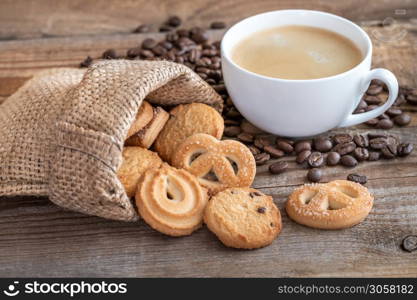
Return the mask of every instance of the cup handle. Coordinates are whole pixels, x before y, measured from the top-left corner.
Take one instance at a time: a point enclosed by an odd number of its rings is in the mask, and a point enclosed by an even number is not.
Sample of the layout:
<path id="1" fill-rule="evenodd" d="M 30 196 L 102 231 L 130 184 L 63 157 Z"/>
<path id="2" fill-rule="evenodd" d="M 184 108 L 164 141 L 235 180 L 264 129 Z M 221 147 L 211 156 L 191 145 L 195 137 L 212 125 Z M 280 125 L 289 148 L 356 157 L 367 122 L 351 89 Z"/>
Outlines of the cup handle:
<path id="1" fill-rule="evenodd" d="M 394 103 L 397 98 L 398 94 L 398 83 L 396 78 L 394 74 L 388 70 L 380 68 L 378 68 L 369 71 L 362 80 L 361 85 L 364 93 L 369 84 L 371 80 L 376 79 L 383 81 L 387 85 L 389 93 L 387 101 L 381 106 L 370 111 L 362 113 L 356 114 L 350 114 L 338 127 L 346 127 L 356 125 L 377 117 L 382 114 Z"/>

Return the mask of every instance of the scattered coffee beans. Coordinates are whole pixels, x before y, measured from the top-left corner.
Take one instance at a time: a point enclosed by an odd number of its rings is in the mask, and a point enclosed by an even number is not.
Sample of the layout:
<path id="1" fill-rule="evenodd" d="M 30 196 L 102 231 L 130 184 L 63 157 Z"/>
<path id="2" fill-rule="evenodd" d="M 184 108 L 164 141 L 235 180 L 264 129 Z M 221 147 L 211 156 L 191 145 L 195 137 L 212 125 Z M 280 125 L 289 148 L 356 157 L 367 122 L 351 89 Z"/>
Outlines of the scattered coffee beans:
<path id="1" fill-rule="evenodd" d="M 305 150 L 301 152 L 297 155 L 296 160 L 297 163 L 300 164 L 304 163 L 310 156 L 311 155 L 311 151 L 309 150 Z"/>
<path id="2" fill-rule="evenodd" d="M 337 152 L 333 152 L 333 151 L 328 153 L 326 161 L 327 165 L 332 166 L 334 166 L 338 164 L 340 160 L 341 157 L 339 153 Z"/>
<path id="3" fill-rule="evenodd" d="M 287 170 L 288 166 L 288 163 L 284 161 L 281 161 L 274 163 L 269 166 L 269 171 L 273 174 L 280 174 Z"/>
<path id="4" fill-rule="evenodd" d="M 340 162 L 343 166 L 350 167 L 355 167 L 358 163 L 358 162 L 353 156 L 349 155 L 344 155 L 343 157 L 342 155 Z"/>
<path id="5" fill-rule="evenodd" d="M 322 137 L 321 137 L 314 139 L 314 146 L 317 151 L 323 152 L 327 152 L 331 150 L 333 146 L 333 145 L 330 139 Z"/>
<path id="6" fill-rule="evenodd" d="M 257 165 L 262 165 L 266 163 L 266 162 L 270 160 L 270 155 L 266 153 L 262 153 L 255 155 L 255 161 Z"/>
<path id="7" fill-rule="evenodd" d="M 323 165 L 324 159 L 323 154 L 319 152 L 312 152 L 308 158 L 307 161 L 309 166 L 314 168 L 319 167 Z"/>
<path id="8" fill-rule="evenodd" d="M 322 172 L 321 170 L 317 168 L 312 168 L 314 169 L 310 169 L 307 174 L 307 179 L 311 182 L 320 182 L 320 181 L 322 177 Z"/>
<path id="9" fill-rule="evenodd" d="M 359 183 L 363 185 L 367 183 L 367 177 L 364 175 L 354 174 L 350 174 L 347 176 L 347 180 L 354 182 Z"/>
<path id="10" fill-rule="evenodd" d="M 398 155 L 402 157 L 407 156 L 413 151 L 413 144 L 409 143 L 403 143 L 399 145 L 397 151 Z"/>

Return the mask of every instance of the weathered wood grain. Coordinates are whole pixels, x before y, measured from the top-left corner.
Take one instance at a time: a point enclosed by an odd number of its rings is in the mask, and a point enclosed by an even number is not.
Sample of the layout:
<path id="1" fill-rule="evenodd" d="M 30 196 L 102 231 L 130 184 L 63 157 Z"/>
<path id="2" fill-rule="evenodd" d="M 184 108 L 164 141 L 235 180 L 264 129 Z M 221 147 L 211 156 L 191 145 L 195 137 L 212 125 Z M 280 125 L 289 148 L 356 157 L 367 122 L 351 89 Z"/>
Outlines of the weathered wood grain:
<path id="1" fill-rule="evenodd" d="M 399 20 L 406 20 L 417 17 L 417 2 L 404 0 L 376 1 L 346 0 L 342 1 L 326 0 L 315 1 L 307 0 L 264 0 L 260 1 L 246 0 L 169 0 L 148 0 L 99 0 L 95 1 L 75 0 L 2 0 L 0 14 L 0 39 L 34 38 L 39 37 L 73 36 L 99 34 L 122 33 L 130 32 L 141 23 L 155 24 L 154 30 L 157 30 L 159 25 L 166 21 L 167 17 L 174 14 L 181 16 L 187 25 L 192 26 L 196 25 L 208 27 L 213 20 L 220 20 L 232 24 L 244 17 L 271 10 L 297 8 L 321 10 L 341 15 L 356 21 L 369 20 L 382 20 L 388 17 L 393 17 Z M 401 10 L 399 14 L 395 14 L 397 10 Z"/>

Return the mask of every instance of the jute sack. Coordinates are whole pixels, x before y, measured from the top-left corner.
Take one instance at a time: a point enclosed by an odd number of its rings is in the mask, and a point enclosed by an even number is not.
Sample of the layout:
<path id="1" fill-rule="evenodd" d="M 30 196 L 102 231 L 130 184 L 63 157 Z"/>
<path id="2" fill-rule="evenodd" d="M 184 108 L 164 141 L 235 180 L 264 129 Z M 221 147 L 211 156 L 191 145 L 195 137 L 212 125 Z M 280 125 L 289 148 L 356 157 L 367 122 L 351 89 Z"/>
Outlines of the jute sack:
<path id="1" fill-rule="evenodd" d="M 86 71 L 79 69 L 57 69 L 40 72 L 0 105 L 0 197 L 22 195 L 48 196 L 51 201 L 65 208 L 84 213 L 117 220 L 134 221 L 138 216 L 116 175 L 116 171 L 121 163 L 121 152 L 126 134 L 145 96 L 149 102 L 160 105 L 174 105 L 182 103 L 200 102 L 219 107 L 222 103 L 221 97 L 197 75 L 185 66 L 165 61 L 139 61 L 114 60 L 97 62 Z"/>

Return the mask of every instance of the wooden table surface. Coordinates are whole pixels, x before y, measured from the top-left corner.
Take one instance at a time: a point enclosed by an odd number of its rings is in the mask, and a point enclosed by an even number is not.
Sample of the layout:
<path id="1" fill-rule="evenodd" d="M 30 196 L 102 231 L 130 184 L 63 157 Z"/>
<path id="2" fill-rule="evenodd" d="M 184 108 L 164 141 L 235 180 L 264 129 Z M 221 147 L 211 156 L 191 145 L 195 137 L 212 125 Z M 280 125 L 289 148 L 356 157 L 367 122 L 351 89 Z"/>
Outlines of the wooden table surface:
<path id="1" fill-rule="evenodd" d="M 362 163 L 353 171 L 368 176 L 369 181 L 367 185 L 375 196 L 375 205 L 369 217 L 362 223 L 350 229 L 335 231 L 322 231 L 301 226 L 289 220 L 283 208 L 287 197 L 296 186 L 304 183 L 306 171 L 297 167 L 290 157 L 290 170 L 284 174 L 275 176 L 268 174 L 266 165 L 259 168 L 253 186 L 273 196 L 275 202 L 281 209 L 283 220 L 283 232 L 270 247 L 252 251 L 243 251 L 226 248 L 204 227 L 190 237 L 176 238 L 167 237 L 152 230 L 142 221 L 135 223 L 116 222 L 63 210 L 43 198 L 30 197 L 0 198 L 0 277 L 37 276 L 90 276 L 181 277 L 185 276 L 216 277 L 360 276 L 380 277 L 397 276 L 417 277 L 417 252 L 407 253 L 400 249 L 401 238 L 409 234 L 417 234 L 417 150 L 408 158 Z M 111 47 L 121 51 L 138 44 L 144 37 L 153 36 L 160 38 L 160 34 L 130 34 L 131 30 L 142 22 L 160 24 L 170 15 L 177 14 L 184 18 L 186 25 L 205 25 L 214 20 L 223 20 L 230 24 L 246 16 L 268 10 L 286 8 L 305 8 L 329 11 L 352 19 L 365 27 L 374 42 L 374 66 L 388 67 L 397 75 L 400 83 L 417 87 L 417 1 L 384 1 L 329 0 L 261 1 L 232 0 L 228 1 L 166 1 L 162 0 L 148 1 L 66 1 L 4 1 L 0 2 L 0 102 L 11 94 L 38 70 L 52 67 L 75 66 L 88 55 L 98 57 L 106 49 Z M 412 114 L 412 124 L 405 128 L 395 128 L 389 131 L 417 145 L 417 106 L 406 106 L 405 110 Z M 326 180 L 345 178 L 352 170 L 341 167 L 324 168 Z M 395 20 L 393 25 L 382 27 L 376 25 L 384 20 Z M 370 128 L 359 126 L 348 131 L 368 132 Z M 212 32 L 213 37 L 219 37 L 223 32 Z"/>

